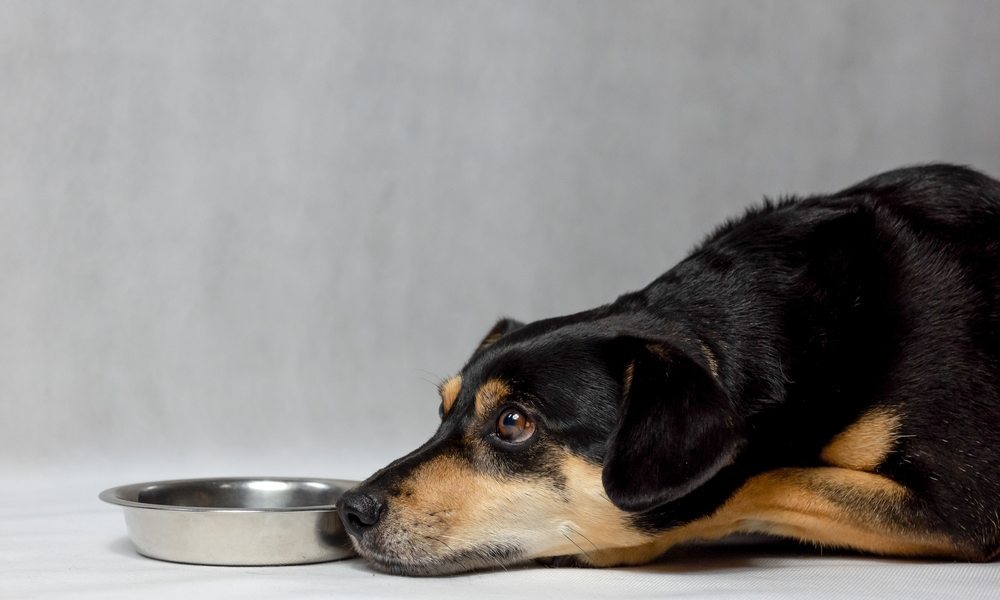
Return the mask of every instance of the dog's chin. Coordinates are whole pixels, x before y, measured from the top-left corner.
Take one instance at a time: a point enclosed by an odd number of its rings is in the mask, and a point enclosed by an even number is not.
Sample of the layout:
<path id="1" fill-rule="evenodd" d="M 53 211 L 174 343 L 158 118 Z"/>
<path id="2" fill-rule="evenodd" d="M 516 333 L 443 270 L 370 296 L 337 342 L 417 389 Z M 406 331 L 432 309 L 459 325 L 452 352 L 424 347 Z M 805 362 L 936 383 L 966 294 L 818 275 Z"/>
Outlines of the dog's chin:
<path id="1" fill-rule="evenodd" d="M 506 545 L 488 545 L 443 556 L 434 556 L 429 554 L 425 557 L 403 557 L 361 544 L 354 543 L 355 548 L 360 556 L 374 569 L 392 575 L 425 577 L 450 575 L 474 571 L 497 569 L 504 568 L 520 562 L 519 552 L 514 548 Z"/>

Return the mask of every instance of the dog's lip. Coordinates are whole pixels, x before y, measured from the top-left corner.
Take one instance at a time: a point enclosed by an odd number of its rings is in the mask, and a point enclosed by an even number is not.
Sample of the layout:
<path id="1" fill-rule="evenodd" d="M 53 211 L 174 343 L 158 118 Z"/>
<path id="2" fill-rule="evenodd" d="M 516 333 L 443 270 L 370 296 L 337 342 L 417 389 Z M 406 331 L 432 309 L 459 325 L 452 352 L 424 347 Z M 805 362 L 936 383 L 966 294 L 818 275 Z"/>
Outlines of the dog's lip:
<path id="1" fill-rule="evenodd" d="M 487 546 L 476 550 L 470 550 L 437 557 L 428 556 L 411 559 L 405 559 L 395 555 L 390 555 L 376 548 L 365 547 L 363 543 L 354 543 L 359 556 L 381 571 L 396 575 L 419 576 L 440 576 L 456 574 L 474 570 L 501 568 L 505 569 L 510 565 L 519 561 L 519 553 L 507 548 L 505 557 L 495 557 L 495 563 L 486 558 L 491 549 Z"/>
<path id="2" fill-rule="evenodd" d="M 375 550 L 359 550 L 359 555 L 377 569 L 390 574 L 411 576 L 418 575 L 428 576 L 437 575 L 445 575 L 466 569 L 460 562 L 450 561 L 448 557 L 420 559 L 404 559 L 394 556 L 390 556 Z"/>

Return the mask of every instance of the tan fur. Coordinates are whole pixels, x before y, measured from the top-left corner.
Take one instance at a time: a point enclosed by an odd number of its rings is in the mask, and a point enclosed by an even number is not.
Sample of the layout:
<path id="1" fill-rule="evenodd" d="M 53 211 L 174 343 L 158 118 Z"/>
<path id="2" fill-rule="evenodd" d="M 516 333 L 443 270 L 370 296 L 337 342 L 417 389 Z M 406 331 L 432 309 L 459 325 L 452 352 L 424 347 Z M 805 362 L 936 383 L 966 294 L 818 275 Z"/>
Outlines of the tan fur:
<path id="1" fill-rule="evenodd" d="M 958 556 L 956 546 L 944 536 L 902 530 L 880 518 L 879 513 L 899 504 L 908 494 L 906 489 L 887 478 L 874 474 L 833 467 L 807 469 L 778 469 L 751 478 L 713 515 L 671 530 L 644 544 L 612 549 L 593 554 L 587 561 L 596 566 L 646 563 L 675 545 L 695 540 L 714 539 L 736 532 L 754 532 L 783 536 L 826 546 L 855 549 L 880 554 L 918 556 Z M 848 498 L 851 494 L 870 500 L 868 507 L 852 505 Z"/>
<path id="2" fill-rule="evenodd" d="M 635 361 L 630 361 L 626 367 L 623 382 L 622 396 L 623 402 L 629 398 L 631 388 L 634 376 Z"/>
<path id="3" fill-rule="evenodd" d="M 650 343 L 646 345 L 647 350 L 652 354 L 665 362 L 669 362 L 670 356 L 667 350 L 663 345 L 659 344 Z"/>
<path id="4" fill-rule="evenodd" d="M 490 479 L 472 471 L 465 461 L 450 455 L 439 455 L 416 468 L 401 486 L 400 493 L 390 500 L 388 512 L 382 517 L 387 531 L 393 531 L 392 536 L 383 541 L 383 550 L 407 562 L 418 562 L 446 559 L 449 554 L 467 549 L 474 543 L 476 528 L 472 526 L 476 512 L 484 508 L 485 501 L 496 488 Z"/>
<path id="5" fill-rule="evenodd" d="M 488 334 L 481 342 L 477 349 L 477 352 L 482 350 L 496 343 L 499 339 L 503 337 L 503 333 L 499 332 Z"/>
<path id="6" fill-rule="evenodd" d="M 612 504 L 605 493 L 602 481 L 602 467 L 565 451 L 562 460 L 562 473 L 565 479 L 566 501 L 554 510 L 556 517 L 583 535 L 588 542 L 582 545 L 590 552 L 598 551 L 602 548 L 635 545 L 645 543 L 652 539 L 650 535 L 631 528 L 628 523 L 629 515 Z"/>
<path id="7" fill-rule="evenodd" d="M 862 471 L 874 471 L 892 450 L 897 439 L 900 423 L 898 415 L 886 409 L 873 409 L 863 415 L 854 423 L 835 437 L 821 452 L 821 458 L 827 464 Z"/>
<path id="8" fill-rule="evenodd" d="M 714 354 L 705 342 L 701 342 L 700 347 L 703 355 L 709 367 L 710 372 L 714 378 L 718 379 L 718 363 Z"/>
<path id="9" fill-rule="evenodd" d="M 476 547 L 486 541 L 509 541 L 517 544 L 524 551 L 524 558 L 595 553 L 603 548 L 646 543 L 651 537 L 628 527 L 626 514 L 612 505 L 603 491 L 598 468 L 573 455 L 564 454 L 562 468 L 567 483 L 563 489 L 556 488 L 550 479 L 501 478 L 478 470 L 467 460 L 447 455 L 436 457 L 417 468 L 406 481 L 399 496 L 391 500 L 386 529 L 400 532 L 401 537 L 386 545 L 396 551 L 429 554 L 443 560 L 450 554 Z"/>
<path id="10" fill-rule="evenodd" d="M 450 528 L 463 528 L 469 524 L 471 514 L 496 487 L 496 482 L 492 479 L 474 471 L 466 460 L 445 454 L 429 460 L 416 468 L 402 487 L 399 496 L 393 499 L 392 512 L 398 513 L 397 518 L 404 519 L 411 525 L 420 523 L 423 518 L 428 516 L 437 517 L 445 515 Z M 444 522 L 443 517 L 434 520 Z"/>
<path id="11" fill-rule="evenodd" d="M 716 356 L 705 342 L 698 341 L 698 345 L 704 359 L 709 368 L 710 372 L 714 378 L 718 378 L 718 362 Z M 671 361 L 669 354 L 663 346 L 658 344 L 648 344 L 646 346 L 650 353 L 667 362 Z M 689 344 L 694 344 L 694 341 L 681 335 L 680 340 Z"/>
<path id="12" fill-rule="evenodd" d="M 447 560 L 448 556 L 480 547 L 485 543 L 512 543 L 523 549 L 530 557 L 581 552 L 559 533 L 559 524 L 553 520 L 554 509 L 566 506 L 561 494 L 548 480 L 504 478 L 477 469 L 466 459 L 450 455 L 441 455 L 426 462 L 415 470 L 402 485 L 400 493 L 389 501 L 385 530 L 394 532 L 393 538 L 384 541 L 384 548 L 403 560 Z"/>
<path id="13" fill-rule="evenodd" d="M 475 406 L 477 415 L 481 418 L 486 416 L 497 408 L 498 404 L 511 393 L 510 387 L 503 381 L 495 378 L 491 378 L 484 382 L 476 392 L 475 399 Z"/>
<path id="14" fill-rule="evenodd" d="M 442 401 L 442 408 L 445 416 L 449 413 L 454 404 L 457 399 L 461 389 L 462 379 L 460 375 L 456 375 L 447 380 L 439 386 L 439 391 Z"/>

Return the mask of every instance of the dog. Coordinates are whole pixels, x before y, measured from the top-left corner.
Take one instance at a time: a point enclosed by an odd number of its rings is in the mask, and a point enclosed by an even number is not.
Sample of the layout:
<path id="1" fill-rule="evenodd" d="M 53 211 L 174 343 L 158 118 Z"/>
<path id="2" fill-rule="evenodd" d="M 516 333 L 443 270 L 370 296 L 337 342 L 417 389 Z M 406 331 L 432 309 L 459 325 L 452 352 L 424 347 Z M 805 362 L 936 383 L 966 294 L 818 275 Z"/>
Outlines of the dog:
<path id="1" fill-rule="evenodd" d="M 505 318 L 489 331 L 460 372 L 440 385 L 440 427 L 427 443 L 381 470 L 340 498 L 337 508 L 357 552 L 378 570 L 404 575 L 438 575 L 538 560 L 551 564 L 597 567 L 646 564 L 677 544 L 747 532 L 790 538 L 819 546 L 892 556 L 991 561 L 1000 553 L 1000 182 L 965 167 L 937 164 L 904 168 L 880 174 L 835 194 L 767 201 L 724 225 L 648 287 L 591 310 L 525 324 Z"/>

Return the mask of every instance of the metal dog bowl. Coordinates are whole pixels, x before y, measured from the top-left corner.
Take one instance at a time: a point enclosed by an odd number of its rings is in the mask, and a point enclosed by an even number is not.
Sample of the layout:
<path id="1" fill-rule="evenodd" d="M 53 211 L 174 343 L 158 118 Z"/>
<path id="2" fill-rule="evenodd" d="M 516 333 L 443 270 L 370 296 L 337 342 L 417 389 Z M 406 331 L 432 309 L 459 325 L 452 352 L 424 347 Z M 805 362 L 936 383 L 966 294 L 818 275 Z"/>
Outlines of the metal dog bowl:
<path id="1" fill-rule="evenodd" d="M 354 554 L 334 505 L 341 494 L 358 483 L 344 480 L 287 478 L 226 478 L 163 481 L 126 485 L 105 490 L 98 496 L 103 501 L 123 507 L 129 536 L 139 552 L 147 557 L 176 562 L 216 565 L 283 565 L 322 562 L 346 558 Z"/>

